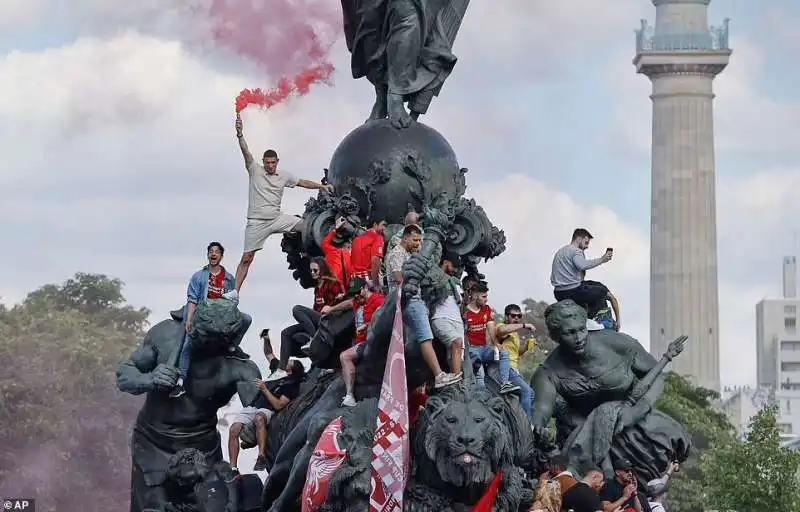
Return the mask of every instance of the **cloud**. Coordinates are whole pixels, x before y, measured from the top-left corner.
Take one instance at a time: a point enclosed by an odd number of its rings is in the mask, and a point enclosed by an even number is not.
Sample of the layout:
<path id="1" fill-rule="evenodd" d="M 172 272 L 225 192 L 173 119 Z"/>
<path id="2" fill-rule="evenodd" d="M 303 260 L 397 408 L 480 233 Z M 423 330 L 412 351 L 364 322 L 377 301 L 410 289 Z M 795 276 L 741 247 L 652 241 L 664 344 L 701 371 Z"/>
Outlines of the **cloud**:
<path id="1" fill-rule="evenodd" d="M 106 273 L 124 279 L 131 303 L 151 307 L 157 320 L 183 301 L 187 277 L 203 264 L 206 243 L 219 239 L 226 247 L 226 265 L 234 267 L 242 244 L 247 181 L 233 133 L 233 100 L 239 89 L 271 83 L 244 61 L 221 62 L 182 40 L 167 36 L 176 13 L 153 12 L 151 3 L 82 1 L 72 4 L 63 30 L 76 36 L 42 51 L 14 51 L 0 57 L 0 150 L 4 156 L 4 171 L 0 175 L 6 218 L 15 221 L 4 233 L 13 270 L 0 284 L 2 300 L 15 301 L 40 284 L 62 281 L 77 270 Z M 477 198 L 509 238 L 507 253 L 484 267 L 492 286 L 492 302 L 496 307 L 528 297 L 550 300 L 549 273 L 551 253 L 566 242 L 573 228 L 583 224 L 597 234 L 594 251 L 613 245 L 616 260 L 593 275 L 609 284 L 622 301 L 625 327 L 648 346 L 649 267 L 647 224 L 631 212 L 621 213 L 628 200 L 587 180 L 566 191 L 531 174 L 546 167 L 532 145 L 547 146 L 554 119 L 565 119 L 570 103 L 535 100 L 540 88 L 569 86 L 588 97 L 606 86 L 616 91 L 617 122 L 608 122 L 607 144 L 614 152 L 643 164 L 649 151 L 650 121 L 649 84 L 630 64 L 633 30 L 647 3 L 622 0 L 612 8 L 587 0 L 568 3 L 508 0 L 502 9 L 489 2 L 472 3 L 455 48 L 461 60 L 426 119 L 452 142 L 463 166 L 470 168 L 468 194 Z M 792 249 L 782 225 L 797 217 L 797 170 L 791 166 L 759 166 L 738 180 L 720 170 L 719 217 L 723 382 L 749 382 L 756 371 L 742 354 L 753 345 L 753 310 L 756 299 L 777 287 L 781 254 Z M 308 96 L 264 112 L 245 112 L 246 135 L 254 152 L 273 146 L 281 152 L 281 166 L 304 177 L 318 179 L 340 140 L 366 117 L 373 98 L 370 85 L 350 79 L 348 56 L 340 40 L 331 51 L 338 69 L 335 88 L 319 86 Z M 782 111 L 788 105 L 768 96 L 752 78 L 765 49 L 739 38 L 730 68 L 717 80 L 718 156 L 770 147 L 786 152 L 796 120 Z M 257 332 L 267 326 L 276 334 L 289 320 L 288 304 L 311 302 L 311 292 L 301 290 L 291 278 L 276 238 L 258 255 L 243 292 L 242 308 L 254 315 L 256 324 L 245 348 L 258 357 Z M 0 24 L 46 29 L 51 1 L 2 4 Z M 578 119 L 571 119 L 574 152 L 588 151 L 581 142 L 599 138 Z M 300 213 L 310 192 L 287 191 L 285 210 Z M 597 159 L 596 167 L 612 185 L 619 175 L 618 161 Z M 775 116 L 758 115 L 760 108 Z"/>

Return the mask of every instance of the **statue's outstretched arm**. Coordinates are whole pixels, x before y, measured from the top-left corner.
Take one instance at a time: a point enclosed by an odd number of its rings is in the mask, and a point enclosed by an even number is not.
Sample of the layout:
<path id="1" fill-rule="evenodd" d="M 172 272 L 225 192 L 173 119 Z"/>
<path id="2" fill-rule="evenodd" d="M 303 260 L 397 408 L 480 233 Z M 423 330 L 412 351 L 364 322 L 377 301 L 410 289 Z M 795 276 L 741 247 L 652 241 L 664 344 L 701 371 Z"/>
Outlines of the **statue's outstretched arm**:
<path id="1" fill-rule="evenodd" d="M 534 401 L 532 415 L 532 424 L 536 427 L 546 428 L 547 424 L 552 416 L 557 394 L 556 389 L 551 379 L 551 373 L 549 369 L 541 367 L 535 372 L 532 382 L 532 386 L 536 397 Z"/>
<path id="2" fill-rule="evenodd" d="M 632 359 L 632 370 L 634 374 L 640 380 L 646 377 L 650 371 L 657 367 L 658 361 L 634 338 L 623 333 L 619 333 L 615 336 L 616 342 L 619 346 L 615 347 L 619 352 L 627 352 Z M 653 408 L 663 391 L 664 387 L 663 375 L 659 375 L 655 380 L 646 393 L 638 400 L 642 405 L 643 409 L 647 403 L 647 409 Z"/>
<path id="3" fill-rule="evenodd" d="M 147 334 L 141 346 L 126 360 L 119 363 L 116 372 L 118 389 L 124 392 L 137 395 L 154 390 L 154 377 L 152 373 L 157 365 L 157 350 Z"/>

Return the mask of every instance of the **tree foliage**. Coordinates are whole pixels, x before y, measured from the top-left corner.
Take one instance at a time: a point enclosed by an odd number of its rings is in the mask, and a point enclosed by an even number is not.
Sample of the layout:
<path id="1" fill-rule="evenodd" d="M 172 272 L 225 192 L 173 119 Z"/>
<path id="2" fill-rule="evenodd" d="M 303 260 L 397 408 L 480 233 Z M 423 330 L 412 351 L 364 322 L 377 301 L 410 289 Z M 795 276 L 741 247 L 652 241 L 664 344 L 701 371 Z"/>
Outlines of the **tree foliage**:
<path id="1" fill-rule="evenodd" d="M 772 406 L 760 411 L 751 421 L 749 431 L 744 442 L 735 438 L 717 444 L 704 455 L 699 465 L 702 469 L 702 484 L 706 491 L 708 508 L 749 512 L 771 511 L 800 511 L 800 454 L 780 446 L 780 434 L 777 424 L 778 407 Z"/>
<path id="2" fill-rule="evenodd" d="M 137 412 L 139 400 L 117 392 L 114 377 L 114 366 L 139 344 L 149 313 L 145 308 L 136 309 L 125 303 L 121 281 L 101 275 L 79 273 L 60 285 L 46 285 L 30 293 L 20 305 L 0 308 L 0 393 L 0 494 L 36 497 L 40 510 L 66 512 L 93 510 L 116 510 L 128 500 L 130 475 L 128 430 Z"/>
<path id="3" fill-rule="evenodd" d="M 664 391 L 656 405 L 658 409 L 672 417 L 684 426 L 692 441 L 692 452 L 688 460 L 682 464 L 680 472 L 673 475 L 670 481 L 670 491 L 667 496 L 667 509 L 673 512 L 687 512 L 706 509 L 707 499 L 707 490 L 703 484 L 703 480 L 706 469 L 698 464 L 704 453 L 717 444 L 735 441 L 735 433 L 726 416 L 713 408 L 713 402 L 719 397 L 716 392 L 695 386 L 679 375 L 670 372 L 665 374 L 665 384 Z"/>

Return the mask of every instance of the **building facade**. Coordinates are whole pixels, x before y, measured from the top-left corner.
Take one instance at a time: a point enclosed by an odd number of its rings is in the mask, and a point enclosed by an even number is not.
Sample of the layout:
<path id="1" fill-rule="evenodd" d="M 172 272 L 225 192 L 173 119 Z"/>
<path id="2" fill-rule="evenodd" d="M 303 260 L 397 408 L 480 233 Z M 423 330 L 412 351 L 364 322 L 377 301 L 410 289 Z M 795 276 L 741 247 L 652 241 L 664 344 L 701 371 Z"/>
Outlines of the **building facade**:
<path id="1" fill-rule="evenodd" d="M 798 328 L 798 313 L 800 309 L 800 300 L 797 296 L 797 265 L 795 256 L 787 256 L 783 258 L 782 275 L 782 296 L 778 298 L 765 298 L 756 305 L 756 325 L 757 387 L 725 388 L 720 407 L 741 434 L 746 433 L 746 427 L 753 415 L 768 404 L 776 404 L 779 409 L 778 425 L 785 442 L 794 447 L 800 445 L 800 332 Z"/>
<path id="2" fill-rule="evenodd" d="M 728 43 L 728 20 L 720 27 L 709 27 L 707 11 L 710 0 L 651 0 L 656 8 L 655 27 L 642 20 L 640 29 L 636 31 L 636 56 L 633 62 L 638 73 L 646 75 L 652 82 L 652 104 L 651 264 L 650 295 L 651 352 L 659 359 L 672 340 L 685 333 L 689 338 L 684 354 L 675 361 L 670 369 L 690 379 L 694 384 L 720 391 L 718 290 L 713 109 L 713 79 L 727 67 L 731 53 Z"/>

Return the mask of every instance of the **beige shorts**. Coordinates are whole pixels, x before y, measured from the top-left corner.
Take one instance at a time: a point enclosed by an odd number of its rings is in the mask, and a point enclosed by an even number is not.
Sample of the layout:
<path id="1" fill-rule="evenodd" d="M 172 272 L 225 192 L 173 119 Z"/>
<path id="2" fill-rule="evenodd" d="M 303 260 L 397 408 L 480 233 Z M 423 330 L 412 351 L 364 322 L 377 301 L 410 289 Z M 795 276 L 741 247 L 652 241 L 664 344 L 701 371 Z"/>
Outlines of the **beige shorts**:
<path id="1" fill-rule="evenodd" d="M 268 424 L 274 414 L 274 411 L 267 409 L 261 409 L 253 407 L 245 407 L 232 417 L 231 425 L 238 423 L 245 425 L 255 422 L 255 418 L 257 414 L 263 414 L 265 417 Z"/>
<path id="2" fill-rule="evenodd" d="M 296 216 L 285 214 L 280 214 L 277 218 L 270 220 L 252 219 L 248 219 L 245 230 L 244 243 L 244 252 L 254 252 L 262 249 L 266 240 L 271 236 L 275 234 L 280 234 L 289 232 L 303 220 Z"/>

